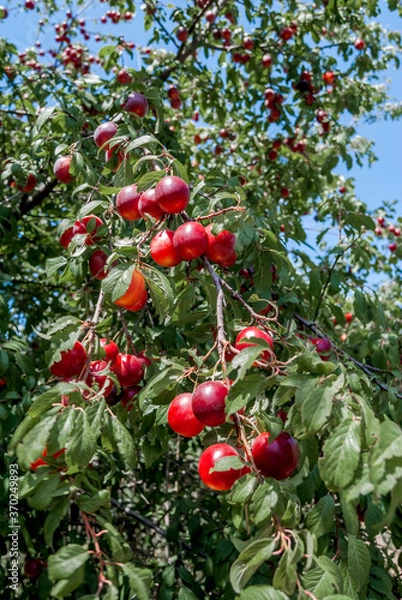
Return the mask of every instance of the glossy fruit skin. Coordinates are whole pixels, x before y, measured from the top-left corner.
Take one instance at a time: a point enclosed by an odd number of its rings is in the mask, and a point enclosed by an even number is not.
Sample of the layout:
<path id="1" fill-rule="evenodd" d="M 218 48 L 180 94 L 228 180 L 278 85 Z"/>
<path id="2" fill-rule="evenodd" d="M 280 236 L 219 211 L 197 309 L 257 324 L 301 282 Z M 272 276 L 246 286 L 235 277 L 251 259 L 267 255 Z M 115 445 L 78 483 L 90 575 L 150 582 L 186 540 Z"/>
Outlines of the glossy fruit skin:
<path id="1" fill-rule="evenodd" d="M 117 125 L 112 122 L 108 122 L 102 124 L 97 127 L 94 133 L 94 141 L 97 147 L 101 148 L 101 147 L 105 150 L 109 149 L 109 144 L 105 144 L 116 135 L 117 131 Z"/>
<path id="2" fill-rule="evenodd" d="M 137 185 L 130 185 L 121 189 L 117 196 L 116 201 L 116 209 L 119 214 L 125 219 L 129 221 L 134 221 L 140 219 L 141 215 L 139 211 L 139 206 L 140 194 L 137 190 Z"/>
<path id="3" fill-rule="evenodd" d="M 294 33 L 293 29 L 290 27 L 286 27 L 282 29 L 279 35 L 279 36 L 282 40 L 287 41 L 293 37 Z"/>
<path id="4" fill-rule="evenodd" d="M 223 260 L 219 262 L 219 265 L 224 268 L 227 268 L 231 266 L 236 262 L 238 257 L 236 253 L 237 252 L 233 252 L 227 259 L 223 261 Z"/>
<path id="5" fill-rule="evenodd" d="M 330 357 L 328 353 L 331 351 L 331 345 L 328 339 L 324 338 L 315 338 L 311 339 L 311 341 L 316 347 L 316 349 L 318 353 L 323 361 L 328 361 Z"/>
<path id="6" fill-rule="evenodd" d="M 271 477 L 277 480 L 282 480 L 291 476 L 295 471 L 298 465 L 300 454 L 299 448 L 295 439 L 286 432 L 281 432 L 273 442 L 269 443 L 270 434 L 267 431 L 259 435 L 254 441 L 252 448 L 252 454 L 255 465 L 261 474 L 265 477 Z"/>
<path id="7" fill-rule="evenodd" d="M 188 205 L 190 197 L 190 191 L 189 187 L 184 180 L 176 176 L 167 176 L 160 180 L 156 186 L 155 193 L 156 201 L 164 212 L 170 214 L 177 214 L 184 210 Z"/>
<path id="8" fill-rule="evenodd" d="M 103 389 L 103 394 L 105 398 L 113 391 L 114 385 L 113 381 L 105 375 L 99 375 L 98 373 L 108 368 L 108 363 L 103 360 L 97 360 L 91 362 L 89 366 L 89 374 L 86 381 L 87 385 L 91 388 L 96 383 L 99 389 Z"/>
<path id="9" fill-rule="evenodd" d="M 102 280 L 106 277 L 108 273 L 107 268 L 105 271 L 105 267 L 108 257 L 106 253 L 99 249 L 93 252 L 89 259 L 89 269 L 92 275 L 95 279 Z"/>
<path id="10" fill-rule="evenodd" d="M 73 227 L 68 227 L 62 234 L 59 241 L 62 246 L 67 249 L 74 235 L 73 232 Z"/>
<path id="11" fill-rule="evenodd" d="M 270 54 L 266 54 L 262 57 L 262 61 L 263 67 L 268 68 L 270 68 L 272 65 L 272 58 Z"/>
<path id="12" fill-rule="evenodd" d="M 148 294 L 146 289 L 145 288 L 142 294 L 138 299 L 137 301 L 125 307 L 128 311 L 132 312 L 136 312 L 142 309 L 146 304 L 148 300 Z"/>
<path id="13" fill-rule="evenodd" d="M 177 39 L 181 42 L 184 43 L 188 38 L 189 33 L 187 29 L 183 27 L 180 26 L 177 31 L 176 34 Z"/>
<path id="14" fill-rule="evenodd" d="M 55 376 L 61 378 L 71 377 L 80 374 L 85 365 L 87 359 L 87 355 L 84 347 L 78 340 L 74 345 L 72 349 L 61 352 L 61 357 L 59 361 L 54 363 L 50 368 L 51 373 Z"/>
<path id="15" fill-rule="evenodd" d="M 170 101 L 171 107 L 174 109 L 179 109 L 181 106 L 182 102 L 180 98 L 175 98 Z"/>
<path id="16" fill-rule="evenodd" d="M 208 238 L 208 247 L 206 253 L 207 258 L 211 261 L 219 264 L 226 261 L 235 251 L 236 241 L 236 236 L 227 230 L 222 230 L 216 235 L 212 234 L 212 229 L 213 225 L 211 224 L 205 228 Z"/>
<path id="17" fill-rule="evenodd" d="M 135 114 L 142 118 L 145 117 L 149 110 L 149 104 L 147 98 L 143 94 L 136 92 L 132 92 L 128 97 L 125 103 L 124 107 L 126 111 L 130 113 Z"/>
<path id="18" fill-rule="evenodd" d="M 225 457 L 234 457 L 239 456 L 237 450 L 228 444 L 219 443 L 208 447 L 201 455 L 199 460 L 198 469 L 199 475 L 204 484 L 211 489 L 217 491 L 226 491 L 230 489 L 239 478 L 249 472 L 249 468 L 245 466 L 243 469 L 230 469 L 227 471 L 217 471 L 210 473 L 210 469 L 214 467 L 217 461 Z"/>
<path id="19" fill-rule="evenodd" d="M 74 180 L 73 176 L 69 174 L 69 171 L 72 159 L 71 156 L 62 156 L 57 159 L 54 164 L 53 168 L 55 177 L 61 182 L 66 184 L 70 183 Z"/>
<path id="20" fill-rule="evenodd" d="M 248 343 L 246 340 L 253 337 L 265 340 L 269 345 L 272 351 L 274 347 L 274 341 L 269 334 L 262 330 L 256 327 L 251 326 L 244 329 L 237 335 L 235 343 L 235 347 L 238 351 L 248 347 L 257 345 L 253 343 Z M 269 351 L 265 351 L 260 354 L 261 359 L 268 361 L 271 359 L 271 354 Z"/>
<path id="21" fill-rule="evenodd" d="M 156 200 L 156 196 L 155 189 L 149 189 L 141 194 L 138 204 L 138 209 L 140 214 L 143 218 L 148 215 L 155 219 L 160 219 L 165 214 L 159 205 Z"/>
<path id="22" fill-rule="evenodd" d="M 100 339 L 100 344 L 105 353 L 105 357 L 104 360 L 109 363 L 113 363 L 116 359 L 119 353 L 119 349 L 116 343 L 112 341 L 108 341 L 105 337 Z"/>
<path id="23" fill-rule="evenodd" d="M 179 98 L 180 96 L 177 87 L 176 87 L 172 85 L 169 88 L 167 93 L 170 100 L 180 99 Z"/>
<path id="24" fill-rule="evenodd" d="M 117 77 L 117 79 L 120 84 L 127 84 L 131 82 L 132 80 L 132 78 L 128 71 L 126 69 L 122 69 L 118 72 Z"/>
<path id="25" fill-rule="evenodd" d="M 351 321 L 352 323 L 353 318 L 353 314 L 350 312 L 348 312 L 344 314 L 346 322 L 350 323 Z"/>
<path id="26" fill-rule="evenodd" d="M 159 265 L 165 267 L 172 267 L 178 265 L 182 260 L 179 254 L 173 245 L 174 231 L 170 230 L 164 230 L 157 233 L 152 240 L 150 246 L 150 254 L 154 261 Z"/>
<path id="27" fill-rule="evenodd" d="M 139 353 L 138 358 L 143 366 L 144 370 L 147 367 L 152 365 L 152 361 L 149 357 L 145 355 L 144 351 L 143 351 Z"/>
<path id="28" fill-rule="evenodd" d="M 329 85 L 331 85 L 334 83 L 335 79 L 335 75 L 333 71 L 328 71 L 323 74 L 323 81 Z"/>
<path id="29" fill-rule="evenodd" d="M 170 404 L 168 411 L 168 422 L 173 431 L 185 437 L 193 437 L 199 434 L 204 429 L 205 425 L 198 420 L 193 413 L 192 404 L 192 393 L 182 393 L 175 397 Z"/>
<path id="30" fill-rule="evenodd" d="M 97 230 L 103 225 L 103 221 L 95 215 L 91 214 L 83 217 L 81 221 L 76 221 L 73 227 L 72 234 L 73 237 L 78 234 L 87 234 L 85 240 L 85 245 L 92 245 L 99 241 L 100 237 L 96 235 Z"/>
<path id="31" fill-rule="evenodd" d="M 140 382 L 144 374 L 144 370 L 142 365 L 137 356 L 130 354 L 119 354 L 111 368 L 111 369 L 115 374 L 121 386 L 125 387 L 128 386 L 133 386 Z"/>
<path id="32" fill-rule="evenodd" d="M 173 245 L 182 260 L 191 260 L 202 256 L 206 251 L 208 247 L 208 235 L 203 225 L 195 221 L 184 223 L 178 227 L 173 236 Z"/>
<path id="33" fill-rule="evenodd" d="M 7 384 L 6 377 L 2 377 L 1 379 L 0 377 L 0 391 L 4 389 L 5 388 Z"/>
<path id="34" fill-rule="evenodd" d="M 123 390 L 120 400 L 123 407 L 129 412 L 131 411 L 134 405 L 134 402 L 142 388 L 140 386 L 136 385 L 137 386 L 125 387 Z"/>
<path id="35" fill-rule="evenodd" d="M 126 292 L 120 297 L 114 301 L 114 305 L 115 304 L 124 308 L 127 308 L 134 305 L 142 299 L 144 295 L 145 287 L 145 282 L 144 278 L 140 272 L 136 270 L 133 270 L 131 281 L 129 286 Z"/>
<path id="36" fill-rule="evenodd" d="M 192 399 L 192 409 L 195 416 L 202 424 L 214 427 L 219 426 L 226 422 L 225 405 L 225 401 L 228 394 L 228 388 L 222 381 L 208 381 L 199 385 L 194 391 Z"/>
<path id="37" fill-rule="evenodd" d="M 105 397 L 106 404 L 109 406 L 113 406 L 119 403 L 120 401 L 120 396 L 115 385 L 113 385 L 111 390 Z"/>
<path id="38" fill-rule="evenodd" d="M 357 50 L 363 50 L 365 47 L 365 42 L 363 39 L 359 38 L 355 40 L 354 45 Z"/>
<path id="39" fill-rule="evenodd" d="M 26 182 L 24 186 L 18 186 L 18 189 L 24 193 L 28 193 L 32 192 L 35 188 L 37 184 L 37 180 L 35 176 L 33 174 L 29 174 Z"/>
<path id="40" fill-rule="evenodd" d="M 39 559 L 30 559 L 25 562 L 24 568 L 24 572 L 26 576 L 30 578 L 34 578 L 38 577 L 41 573 L 43 568 L 43 564 L 41 560 Z"/>

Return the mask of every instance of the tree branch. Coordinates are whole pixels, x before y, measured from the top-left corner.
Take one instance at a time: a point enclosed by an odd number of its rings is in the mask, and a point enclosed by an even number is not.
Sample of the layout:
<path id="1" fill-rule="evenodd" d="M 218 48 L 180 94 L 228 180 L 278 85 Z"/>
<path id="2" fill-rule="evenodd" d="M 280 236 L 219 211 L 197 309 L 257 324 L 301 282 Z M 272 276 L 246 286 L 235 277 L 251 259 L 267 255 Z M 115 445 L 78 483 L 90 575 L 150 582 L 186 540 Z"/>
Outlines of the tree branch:
<path id="1" fill-rule="evenodd" d="M 145 517 L 138 512 L 123 506 L 118 502 L 115 499 L 111 498 L 111 502 L 117 509 L 136 520 L 140 522 L 150 529 L 154 530 L 157 533 L 161 536 L 166 538 L 168 533 L 157 524 L 151 520 Z M 179 539 L 177 540 L 179 544 L 188 551 L 198 555 L 203 558 L 207 558 L 207 556 L 204 552 L 193 549 L 191 545 Z"/>

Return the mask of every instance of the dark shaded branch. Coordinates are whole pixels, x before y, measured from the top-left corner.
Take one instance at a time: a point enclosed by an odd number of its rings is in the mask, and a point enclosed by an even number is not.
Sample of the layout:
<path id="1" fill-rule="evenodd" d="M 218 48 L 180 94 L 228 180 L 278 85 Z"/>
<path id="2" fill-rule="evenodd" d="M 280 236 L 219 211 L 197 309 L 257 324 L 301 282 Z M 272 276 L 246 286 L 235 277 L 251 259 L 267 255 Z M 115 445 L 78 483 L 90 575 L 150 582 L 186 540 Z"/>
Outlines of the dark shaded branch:
<path id="1" fill-rule="evenodd" d="M 14 212 L 14 216 L 17 220 L 27 214 L 36 207 L 40 205 L 44 199 L 46 199 L 59 183 L 57 179 L 54 179 L 47 183 L 38 193 L 33 196 L 27 195 L 29 194 L 24 194 L 19 205 L 18 209 Z"/>
<path id="2" fill-rule="evenodd" d="M 354 364 L 360 369 L 369 377 L 373 377 L 373 373 L 381 373 L 385 375 L 390 374 L 389 372 L 361 362 L 349 354 L 343 349 L 339 347 L 327 337 L 323 331 L 316 324 L 305 319 L 296 313 L 292 316 L 297 322 L 317 335 L 325 335 L 335 352 L 342 355 Z M 372 380 L 381 390 L 386 392 L 390 391 L 390 388 L 376 377 L 375 376 Z M 395 393 L 397 398 L 402 399 L 402 393 Z"/>
<path id="3" fill-rule="evenodd" d="M 154 531 L 166 539 L 168 533 L 157 524 L 151 520 L 145 517 L 138 512 L 127 508 L 123 506 L 112 497 L 111 502 L 117 509 L 136 520 L 140 522 L 150 529 L 154 530 Z M 178 539 L 179 544 L 188 551 L 198 555 L 203 558 L 207 558 L 207 555 L 202 551 L 195 550 L 187 543 Z"/>

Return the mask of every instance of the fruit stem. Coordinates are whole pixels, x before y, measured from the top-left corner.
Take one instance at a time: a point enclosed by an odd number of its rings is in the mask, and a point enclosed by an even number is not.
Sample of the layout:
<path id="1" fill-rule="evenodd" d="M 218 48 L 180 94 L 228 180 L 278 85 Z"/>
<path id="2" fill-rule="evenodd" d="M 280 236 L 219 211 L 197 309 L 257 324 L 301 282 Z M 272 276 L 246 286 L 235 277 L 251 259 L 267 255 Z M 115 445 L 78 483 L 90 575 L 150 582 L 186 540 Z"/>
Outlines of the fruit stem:
<path id="1" fill-rule="evenodd" d="M 104 294 L 102 289 L 100 289 L 97 302 L 95 307 L 95 311 L 92 320 L 86 322 L 90 330 L 87 335 L 88 347 L 87 358 L 83 372 L 80 376 L 80 379 L 86 380 L 87 376 L 88 377 L 90 365 L 92 358 L 94 343 L 94 339 L 96 334 L 95 330 L 100 318 L 101 311 L 104 298 Z"/>

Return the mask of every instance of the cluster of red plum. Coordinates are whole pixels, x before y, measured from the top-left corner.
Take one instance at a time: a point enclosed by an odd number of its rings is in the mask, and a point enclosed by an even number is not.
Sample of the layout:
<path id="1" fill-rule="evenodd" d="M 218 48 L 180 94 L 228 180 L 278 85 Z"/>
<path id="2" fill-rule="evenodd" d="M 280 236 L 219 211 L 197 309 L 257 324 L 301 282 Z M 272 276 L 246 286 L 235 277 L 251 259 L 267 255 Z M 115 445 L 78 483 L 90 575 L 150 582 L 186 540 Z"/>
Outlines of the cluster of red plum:
<path id="1" fill-rule="evenodd" d="M 230 382 L 216 381 L 207 381 L 197 386 L 192 393 L 182 393 L 175 397 L 168 408 L 168 423 L 175 432 L 185 437 L 193 437 L 199 434 L 205 426 L 218 427 L 224 424 L 227 418 L 225 410 Z M 286 432 L 282 432 L 270 443 L 270 432 L 262 432 L 252 442 L 251 453 L 255 467 L 259 473 L 265 477 L 270 477 L 280 480 L 290 477 L 297 468 L 300 454 L 296 440 Z M 232 446 L 226 443 L 217 443 L 204 450 L 199 460 L 198 471 L 201 479 L 207 487 L 217 491 L 225 491 L 230 489 L 239 478 L 251 471 L 250 467 L 246 464 L 240 468 L 231 468 L 224 470 L 213 470 L 221 458 L 232 457 L 240 457 L 238 451 Z M 238 333 L 235 344 L 235 349 L 239 351 L 256 344 L 248 340 L 252 338 L 259 338 L 267 342 L 270 348 L 261 352 L 261 359 L 270 360 L 274 346 L 274 342 L 268 333 L 256 327 L 247 327 Z"/>
<path id="2" fill-rule="evenodd" d="M 101 337 L 100 343 L 105 355 L 104 359 L 88 361 L 87 353 L 82 343 L 77 340 L 72 349 L 61 352 L 60 360 L 51 365 L 50 370 L 55 377 L 65 380 L 69 380 L 82 377 L 86 372 L 85 383 L 92 389 L 96 383 L 99 391 L 105 398 L 107 405 L 114 405 L 121 402 L 129 411 L 132 407 L 132 402 L 141 389 L 138 385 L 144 376 L 145 368 L 151 364 L 151 360 L 142 353 L 137 354 L 121 353 L 116 343 Z M 116 378 L 122 389 L 119 394 L 113 380 L 106 374 L 110 371 Z M 84 397 L 88 397 L 89 392 L 83 391 Z"/>
<path id="3" fill-rule="evenodd" d="M 212 231 L 212 224 L 205 227 L 199 222 L 190 220 L 178 227 L 176 231 L 165 229 L 158 232 L 151 241 L 150 248 L 151 257 L 159 266 L 172 267 L 177 265 L 182 261 L 189 261 L 204 255 L 211 261 L 223 267 L 228 267 L 238 259 L 235 252 L 236 236 L 225 229 L 214 235 Z M 123 187 L 117 195 L 115 204 L 116 212 L 127 221 L 136 221 L 143 218 L 151 218 L 160 221 L 164 216 L 180 213 L 185 210 L 190 200 L 190 189 L 186 182 L 178 176 L 166 175 L 157 183 L 156 187 L 140 193 L 135 184 Z M 67 249 L 75 235 L 85 235 L 85 245 L 93 245 L 101 239 L 103 222 L 98 216 L 92 214 L 86 216 L 64 231 L 60 239 L 61 245 Z M 144 278 L 139 271 L 134 269 L 131 282 L 126 293 L 115 301 L 115 304 L 131 311 L 141 310 L 146 304 L 148 297 Z M 116 136 L 118 128 L 115 122 L 105 122 L 94 131 L 94 141 L 97 146 L 109 152 L 114 152 L 110 148 L 111 140 Z M 103 249 L 96 249 L 89 258 L 89 270 L 96 279 L 104 279 L 108 274 L 107 262 L 109 257 Z M 133 91 L 127 99 L 124 106 L 129 113 L 144 117 L 148 111 L 148 100 L 141 94 Z M 75 178 L 69 173 L 73 156 L 62 156 L 57 159 L 54 166 L 54 172 L 57 179 L 64 183 L 71 183 Z"/>

